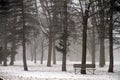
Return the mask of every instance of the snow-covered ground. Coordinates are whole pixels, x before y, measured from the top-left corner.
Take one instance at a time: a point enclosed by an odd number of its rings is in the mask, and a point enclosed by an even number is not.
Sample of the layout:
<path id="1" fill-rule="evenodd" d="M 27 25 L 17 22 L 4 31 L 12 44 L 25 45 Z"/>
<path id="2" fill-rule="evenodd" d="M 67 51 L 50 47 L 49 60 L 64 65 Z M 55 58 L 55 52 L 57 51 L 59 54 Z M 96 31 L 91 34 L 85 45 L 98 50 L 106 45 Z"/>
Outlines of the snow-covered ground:
<path id="1" fill-rule="evenodd" d="M 22 65 L 22 61 L 16 61 L 14 66 L 8 66 L 6 67 L 1 65 L 0 68 L 0 77 L 4 78 L 6 80 L 120 80 L 120 63 L 115 63 L 114 72 L 115 73 L 109 73 L 107 72 L 108 68 L 108 65 L 107 65 L 103 68 L 101 68 L 97 66 L 96 65 L 96 70 L 94 75 L 88 71 L 86 75 L 79 74 L 75 74 L 74 71 L 73 64 L 79 63 L 80 62 L 67 61 L 67 72 L 62 72 L 61 69 L 61 62 L 59 61 L 58 60 L 57 65 L 52 65 L 52 67 L 46 67 L 46 61 L 44 61 L 44 64 L 40 64 L 40 62 L 37 62 L 36 64 L 30 61 L 28 61 L 28 67 L 29 71 L 24 71 Z"/>

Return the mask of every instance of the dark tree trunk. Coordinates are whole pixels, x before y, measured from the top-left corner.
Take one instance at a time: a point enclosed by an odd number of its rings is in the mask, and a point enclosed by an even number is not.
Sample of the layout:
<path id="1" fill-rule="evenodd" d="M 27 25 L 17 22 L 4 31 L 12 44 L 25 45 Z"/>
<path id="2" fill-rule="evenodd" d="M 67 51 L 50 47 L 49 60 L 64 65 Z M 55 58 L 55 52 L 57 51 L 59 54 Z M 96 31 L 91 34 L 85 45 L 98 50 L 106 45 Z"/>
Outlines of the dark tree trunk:
<path id="1" fill-rule="evenodd" d="M 109 67 L 108 72 L 113 72 L 114 63 L 113 58 L 113 7 L 115 2 L 113 1 L 115 0 L 111 0 L 110 3 L 110 19 L 109 32 L 109 61 L 110 59 L 109 63 Z"/>
<path id="2" fill-rule="evenodd" d="M 86 64 L 86 60 L 87 46 L 87 30 L 88 16 L 89 12 L 86 8 L 85 13 L 83 17 L 83 31 L 82 44 L 82 64 Z M 83 67 L 81 70 L 81 74 L 86 74 L 86 69 Z"/>
<path id="3" fill-rule="evenodd" d="M 53 64 L 56 64 L 56 55 L 55 44 L 55 39 L 54 37 L 53 46 Z"/>
<path id="4" fill-rule="evenodd" d="M 66 53 L 67 52 L 63 53 L 62 64 L 62 71 L 66 71 Z"/>
<path id="5" fill-rule="evenodd" d="M 63 5 L 64 11 L 64 16 L 63 20 L 64 18 L 63 22 L 64 20 L 63 24 L 64 30 L 63 31 L 63 35 L 62 33 L 63 37 L 63 52 L 62 65 L 62 71 L 67 71 L 66 68 L 66 62 L 67 48 L 67 44 L 68 32 L 67 28 L 68 26 L 67 19 L 68 21 L 67 14 L 68 16 L 67 9 L 67 0 L 64 1 L 64 7 Z"/>
<path id="6" fill-rule="evenodd" d="M 103 6 L 105 1 L 103 0 L 98 0 L 98 4 L 100 4 L 98 6 L 100 10 L 99 13 L 100 21 L 98 30 L 100 38 L 100 60 L 99 65 L 100 67 L 104 67 L 105 63 L 105 46 L 104 42 L 105 36 L 105 13 L 103 7 L 105 6 Z M 102 4 L 103 4 L 103 5 L 102 6 Z"/>
<path id="7" fill-rule="evenodd" d="M 16 26 L 14 26 L 16 25 L 17 17 L 15 14 L 16 13 L 16 9 L 14 7 L 14 23 L 15 25 L 14 24 L 12 28 L 12 33 L 13 37 L 12 35 L 13 39 L 12 37 L 12 43 L 11 54 L 11 58 L 10 65 L 14 65 L 15 58 L 16 46 L 16 41 L 15 34 L 16 36 L 15 32 Z"/>
<path id="8" fill-rule="evenodd" d="M 16 46 L 15 45 L 15 41 L 14 39 L 12 43 L 11 54 L 11 58 L 10 65 L 14 65 L 15 56 L 15 52 Z"/>
<path id="9" fill-rule="evenodd" d="M 28 70 L 26 58 L 26 41 L 25 32 L 26 28 L 25 27 L 25 20 L 24 7 L 24 0 L 22 0 L 21 5 L 22 3 L 21 7 L 22 5 L 22 18 L 23 22 L 22 35 L 22 41 L 23 53 L 23 66 L 25 71 L 27 71 Z"/>
<path id="10" fill-rule="evenodd" d="M 92 43 L 92 64 L 95 64 L 95 28 L 94 30 L 95 26 L 93 26 L 92 37 L 93 37 L 92 40 L 93 38 Z"/>
<path id="11" fill-rule="evenodd" d="M 100 40 L 100 61 L 99 65 L 100 67 L 104 67 L 105 63 L 105 51 L 104 47 L 105 49 L 104 44 L 104 39 L 102 37 Z"/>
<path id="12" fill-rule="evenodd" d="M 5 41 L 4 45 L 3 49 L 4 47 L 3 51 L 4 55 L 3 53 L 3 66 L 7 66 L 7 43 Z"/>
<path id="13" fill-rule="evenodd" d="M 49 35 L 50 33 L 49 38 L 49 44 L 48 53 L 47 66 L 50 67 L 51 67 L 51 63 L 52 51 L 52 34 L 50 30 L 50 32 Z"/>
<path id="14" fill-rule="evenodd" d="M 7 66 L 7 25 L 5 25 L 3 29 L 4 30 L 3 33 L 4 37 L 3 42 L 3 52 L 2 50 L 3 54 L 3 66 Z M 6 22 L 8 21 L 6 20 L 5 20 Z"/>
<path id="15" fill-rule="evenodd" d="M 36 41 L 34 36 L 34 45 L 33 43 L 34 47 L 34 63 L 38 62 L 37 61 L 36 59 L 37 59 L 36 47 Z"/>
<path id="16" fill-rule="evenodd" d="M 50 20 L 52 20 L 50 16 L 50 12 L 49 15 L 49 19 L 50 23 L 49 28 L 49 37 L 48 35 L 49 43 L 48 47 L 49 45 L 48 50 L 48 56 L 47 63 L 47 67 L 51 67 L 51 62 L 52 52 L 52 48 L 53 36 L 53 28 L 52 21 Z"/>
<path id="17" fill-rule="evenodd" d="M 56 52 L 55 45 L 56 39 L 55 41 L 56 35 L 56 27 L 58 27 L 57 23 L 58 25 L 58 23 L 57 19 L 58 21 L 57 17 L 58 15 L 57 8 L 58 4 L 57 6 L 57 1 L 52 2 L 54 3 L 53 10 L 54 10 L 53 15 L 53 31 L 54 29 L 53 34 L 53 64 L 56 64 Z"/>
<path id="18" fill-rule="evenodd" d="M 27 71 L 28 70 L 26 58 L 26 45 L 25 34 L 23 30 L 23 39 L 22 43 L 23 49 L 23 62 L 24 70 Z M 24 29 L 24 28 L 23 27 L 23 29 Z"/>
<path id="19" fill-rule="evenodd" d="M 34 63 L 37 63 L 37 58 L 36 49 L 34 49 Z"/>
<path id="20" fill-rule="evenodd" d="M 91 43 L 92 47 L 92 64 L 95 64 L 95 58 L 96 48 L 95 45 L 96 47 L 95 41 L 96 43 L 95 38 L 95 25 L 96 27 L 95 22 L 95 17 L 93 17 L 92 20 L 93 29 L 92 30 L 92 45 Z M 94 10 L 93 11 L 94 13 Z"/>
<path id="21" fill-rule="evenodd" d="M 42 47 L 41 51 L 42 49 L 41 54 L 41 64 L 43 64 L 43 60 L 44 54 L 44 50 L 43 39 L 41 43 L 41 49 Z"/>
<path id="22" fill-rule="evenodd" d="M 33 44 L 32 43 L 30 48 L 31 50 L 31 61 L 33 61 Z"/>
<path id="23" fill-rule="evenodd" d="M 0 64 L 2 64 L 2 60 L 0 60 Z"/>

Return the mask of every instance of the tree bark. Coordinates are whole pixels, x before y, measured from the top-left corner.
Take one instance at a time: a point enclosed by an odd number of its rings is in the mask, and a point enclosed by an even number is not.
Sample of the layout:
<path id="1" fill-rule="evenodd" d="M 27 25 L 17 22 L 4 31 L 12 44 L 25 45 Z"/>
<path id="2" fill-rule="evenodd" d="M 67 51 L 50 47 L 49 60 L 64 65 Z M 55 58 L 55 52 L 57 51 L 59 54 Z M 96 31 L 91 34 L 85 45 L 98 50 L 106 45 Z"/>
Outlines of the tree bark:
<path id="1" fill-rule="evenodd" d="M 64 16 L 63 20 L 64 18 L 63 22 L 63 26 L 64 28 L 62 36 L 63 36 L 63 52 L 62 65 L 62 71 L 67 71 L 66 66 L 66 61 L 67 49 L 67 45 L 68 31 L 68 25 L 67 20 L 68 22 L 68 18 L 67 15 L 68 17 L 67 8 L 67 0 L 65 0 L 64 3 L 63 7 L 64 11 L 63 14 L 64 12 Z"/>
<path id="2" fill-rule="evenodd" d="M 58 27 L 57 23 L 58 25 L 58 18 L 57 20 L 58 13 L 57 8 L 58 10 L 58 5 L 57 4 L 59 3 L 56 3 L 60 1 L 53 1 L 54 6 L 53 4 L 53 11 L 54 9 L 53 14 L 53 31 L 54 29 L 53 34 L 53 64 L 56 64 L 56 50 L 55 45 L 56 39 L 55 41 L 56 35 L 56 27 Z"/>
<path id="3" fill-rule="evenodd" d="M 86 60 L 87 48 L 87 30 L 88 18 L 89 10 L 88 12 L 89 9 L 88 7 L 88 11 L 86 8 L 85 13 L 83 17 L 83 30 L 82 43 L 82 63 L 83 65 L 86 64 Z M 81 74 L 86 74 L 86 69 L 87 68 L 83 67 L 81 69 Z"/>
<path id="4" fill-rule="evenodd" d="M 54 39 L 53 44 L 53 64 L 56 64 L 56 55 L 55 44 L 55 38 L 52 39 Z"/>
<path id="5" fill-rule="evenodd" d="M 22 11 L 22 18 L 23 22 L 22 35 L 22 41 L 23 53 L 23 66 L 25 71 L 28 71 L 27 63 L 26 58 L 26 43 L 25 30 L 26 30 L 25 25 L 25 20 L 24 7 L 24 2 L 23 1 L 25 0 L 21 0 L 22 2 L 21 1 Z"/>
<path id="6" fill-rule="evenodd" d="M 51 67 L 51 62 L 52 50 L 52 35 L 51 37 L 52 33 L 50 31 L 49 40 L 49 44 L 48 53 L 47 66 L 50 67 Z"/>
<path id="7" fill-rule="evenodd" d="M 62 71 L 66 71 L 66 52 L 63 53 L 62 64 Z"/>
<path id="8" fill-rule="evenodd" d="M 36 49 L 34 49 L 34 63 L 37 63 L 37 58 L 36 55 L 37 57 L 36 53 Z"/>
<path id="9" fill-rule="evenodd" d="M 111 0 L 110 3 L 110 19 L 109 32 L 109 61 L 110 59 L 109 63 L 109 67 L 108 72 L 113 72 L 114 63 L 113 54 L 113 10 L 115 1 L 113 0 Z"/>
<path id="10" fill-rule="evenodd" d="M 36 41 L 34 36 L 34 45 L 33 43 L 34 47 L 34 63 L 38 62 L 37 61 L 36 59 L 37 59 L 36 55 L 37 57 L 36 50 Z"/>
<path id="11" fill-rule="evenodd" d="M 86 57 L 87 49 L 86 51 L 87 46 L 86 48 L 87 44 L 86 45 L 87 41 L 87 25 L 86 20 L 84 20 L 83 29 L 83 33 L 82 46 L 82 64 L 86 64 Z M 86 74 L 86 70 L 82 68 L 81 70 L 81 74 Z"/>
<path id="12" fill-rule="evenodd" d="M 44 47 L 43 43 L 44 41 L 42 39 L 41 44 L 41 49 L 42 47 L 41 52 L 41 64 L 43 64 L 43 60 L 44 54 Z"/>
<path id="13" fill-rule="evenodd" d="M 105 49 L 104 44 L 104 39 L 102 37 L 100 40 L 100 61 L 99 65 L 100 67 L 104 67 L 105 63 L 105 51 L 104 47 Z"/>
<path id="14" fill-rule="evenodd" d="M 3 57 L 3 66 L 7 66 L 7 25 L 5 23 L 5 26 L 3 28 L 3 37 L 4 35 L 2 42 L 3 42 L 2 47 L 3 47 L 2 51 Z M 7 22 L 8 22 L 6 18 L 5 20 Z M 5 16 L 7 16 L 6 13 Z"/>
<path id="15" fill-rule="evenodd" d="M 7 50 L 7 43 L 6 42 L 4 43 L 3 52 L 4 53 L 3 55 L 4 59 L 3 57 L 3 66 L 7 66 L 7 53 L 8 55 Z"/>
<path id="16" fill-rule="evenodd" d="M 96 20 L 95 16 L 93 16 L 92 19 L 92 27 L 93 25 L 92 32 L 92 52 L 91 50 L 92 54 L 92 64 L 95 64 L 95 58 L 96 48 L 96 44 L 95 35 L 95 31 L 96 27 L 95 29 L 97 23 Z M 94 5 L 92 8 L 92 13 L 96 12 L 95 11 Z"/>
<path id="17" fill-rule="evenodd" d="M 33 61 L 33 44 L 30 45 L 31 53 L 31 61 Z"/>
<path id="18" fill-rule="evenodd" d="M 12 28 L 12 33 L 13 37 L 12 35 L 13 39 L 12 37 L 12 43 L 11 54 L 11 58 L 10 65 L 14 65 L 15 58 L 16 48 L 16 38 L 15 37 L 16 33 L 15 35 L 16 25 L 15 27 L 16 24 L 17 16 L 15 15 L 16 11 L 15 7 L 14 9 L 14 24 Z"/>
<path id="19" fill-rule="evenodd" d="M 16 48 L 15 41 L 14 39 L 12 43 L 11 54 L 11 58 L 10 65 L 14 65 L 15 55 L 15 50 Z"/>
<path id="20" fill-rule="evenodd" d="M 105 63 L 105 46 L 104 42 L 105 36 L 105 13 L 103 7 L 105 6 L 103 6 L 105 1 L 103 0 L 98 0 L 98 4 L 100 4 L 98 6 L 100 10 L 99 13 L 100 18 L 100 22 L 99 26 L 100 24 L 99 28 L 98 32 L 99 30 L 100 42 L 100 59 L 99 62 L 100 60 L 99 65 L 100 67 L 104 67 Z M 102 4 L 103 4 L 103 5 L 102 6 Z"/>
<path id="21" fill-rule="evenodd" d="M 92 38 L 93 36 L 92 41 L 92 64 L 95 64 L 95 25 L 93 25 L 92 34 Z"/>
<path id="22" fill-rule="evenodd" d="M 51 61 L 52 53 L 52 49 L 53 37 L 53 23 L 50 11 L 48 9 L 48 13 L 49 19 L 48 17 L 49 23 L 49 37 L 48 35 L 49 42 L 48 53 L 47 66 L 50 67 L 51 67 Z M 52 0 L 51 3 L 52 5 Z"/>

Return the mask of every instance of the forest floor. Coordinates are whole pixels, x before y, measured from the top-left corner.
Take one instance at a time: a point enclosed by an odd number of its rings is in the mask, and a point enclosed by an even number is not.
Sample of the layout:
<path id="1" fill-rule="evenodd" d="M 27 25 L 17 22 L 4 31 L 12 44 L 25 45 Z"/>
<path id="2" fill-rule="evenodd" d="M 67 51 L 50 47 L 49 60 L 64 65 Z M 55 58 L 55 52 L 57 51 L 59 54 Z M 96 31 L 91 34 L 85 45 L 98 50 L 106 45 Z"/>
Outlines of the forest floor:
<path id="1" fill-rule="evenodd" d="M 44 61 L 44 64 L 40 64 L 40 62 L 34 63 L 30 61 L 28 61 L 28 69 L 30 70 L 26 71 L 23 70 L 22 61 L 16 61 L 14 66 L 4 66 L 0 65 L 0 77 L 3 78 L 5 79 L 3 80 L 120 80 L 120 63 L 115 63 L 114 69 L 114 73 L 110 73 L 106 72 L 108 71 L 108 62 L 107 65 L 103 68 L 98 67 L 98 64 L 97 64 L 95 72 L 95 74 L 93 74 L 87 71 L 87 74 L 85 75 L 79 74 L 75 74 L 74 71 L 73 64 L 79 63 L 80 62 L 67 61 L 67 72 L 62 72 L 61 69 L 61 61 L 57 61 L 57 64 L 56 65 L 52 65 L 52 67 L 46 67 L 46 61 Z"/>

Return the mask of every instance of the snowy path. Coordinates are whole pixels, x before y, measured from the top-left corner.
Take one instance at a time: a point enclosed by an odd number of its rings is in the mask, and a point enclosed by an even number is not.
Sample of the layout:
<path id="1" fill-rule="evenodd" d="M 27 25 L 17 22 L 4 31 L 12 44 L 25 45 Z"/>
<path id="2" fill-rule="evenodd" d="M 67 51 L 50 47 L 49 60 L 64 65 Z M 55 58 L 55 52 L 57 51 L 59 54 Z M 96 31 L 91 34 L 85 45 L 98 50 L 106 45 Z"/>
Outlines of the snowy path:
<path id="1" fill-rule="evenodd" d="M 115 65 L 115 73 L 109 73 L 107 72 L 108 66 L 104 67 L 106 68 L 101 68 L 97 67 L 95 73 L 95 75 L 91 74 L 92 73 L 87 72 L 87 75 L 76 74 L 75 76 L 74 72 L 73 65 L 75 62 L 68 62 L 67 67 L 67 72 L 62 72 L 61 69 L 61 65 L 59 61 L 57 65 L 53 65 L 52 67 L 46 67 L 46 65 L 45 65 L 46 63 L 41 65 L 40 66 L 39 62 L 36 64 L 35 64 L 32 62 L 28 61 L 28 63 L 29 71 L 23 71 L 23 68 L 21 62 L 18 62 L 18 60 L 15 64 L 15 66 L 7 66 L 9 67 L 0 66 L 0 77 L 4 78 L 6 80 L 120 80 L 120 67 L 119 63 L 118 65 Z"/>

